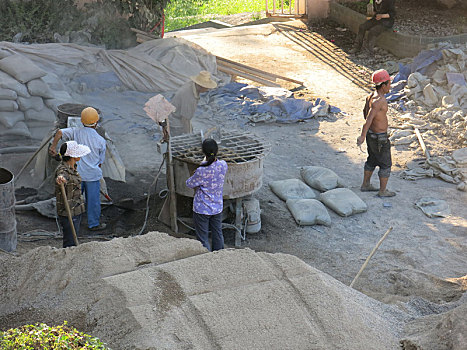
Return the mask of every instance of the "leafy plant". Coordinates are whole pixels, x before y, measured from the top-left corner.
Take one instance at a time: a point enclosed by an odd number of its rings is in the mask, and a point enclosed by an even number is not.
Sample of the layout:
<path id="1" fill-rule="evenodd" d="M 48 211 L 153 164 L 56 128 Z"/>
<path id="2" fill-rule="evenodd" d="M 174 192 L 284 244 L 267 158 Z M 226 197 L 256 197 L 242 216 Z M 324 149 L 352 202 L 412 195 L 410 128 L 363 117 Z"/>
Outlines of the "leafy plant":
<path id="1" fill-rule="evenodd" d="M 97 338 L 91 336 L 80 332 L 74 328 L 67 325 L 66 320 L 63 325 L 50 327 L 43 323 L 32 325 L 26 325 L 18 328 L 10 329 L 4 332 L 0 331 L 0 349 L 5 350 L 39 350 L 48 349 L 52 350 L 67 349 L 111 350 Z"/>

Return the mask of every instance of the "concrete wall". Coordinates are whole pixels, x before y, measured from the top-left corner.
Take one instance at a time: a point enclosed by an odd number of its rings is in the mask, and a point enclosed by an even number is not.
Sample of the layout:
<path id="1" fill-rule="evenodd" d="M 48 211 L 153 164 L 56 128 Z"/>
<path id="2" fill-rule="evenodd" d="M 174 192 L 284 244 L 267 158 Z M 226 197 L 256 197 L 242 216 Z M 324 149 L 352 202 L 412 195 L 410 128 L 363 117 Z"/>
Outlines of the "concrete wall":
<path id="1" fill-rule="evenodd" d="M 421 50 L 426 49 L 429 44 L 441 42 L 462 43 L 467 43 L 467 34 L 463 34 L 451 36 L 439 37 L 432 37 L 413 35 L 389 31 L 388 31 L 380 35 L 377 40 L 377 45 L 385 49 L 398 57 L 412 57 L 417 55 Z M 355 33 L 357 33 L 359 25 L 365 21 L 365 16 L 335 2 L 330 2 L 330 8 L 329 17 L 339 23 L 346 26 Z"/>
<path id="2" fill-rule="evenodd" d="M 313 21 L 313 20 L 327 18 L 329 13 L 330 7 L 330 1 L 332 0 L 307 0 L 307 12 L 308 20 Z"/>

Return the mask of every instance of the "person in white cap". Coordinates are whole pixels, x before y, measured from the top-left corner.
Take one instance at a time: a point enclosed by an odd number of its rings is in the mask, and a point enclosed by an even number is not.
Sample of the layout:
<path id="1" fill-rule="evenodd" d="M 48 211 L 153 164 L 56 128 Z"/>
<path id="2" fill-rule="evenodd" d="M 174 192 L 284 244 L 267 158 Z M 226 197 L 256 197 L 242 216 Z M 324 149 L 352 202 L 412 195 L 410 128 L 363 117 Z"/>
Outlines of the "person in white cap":
<path id="1" fill-rule="evenodd" d="M 391 145 L 388 136 L 388 117 L 387 119 L 388 104 L 385 95 L 390 91 L 391 83 L 391 78 L 386 70 L 381 69 L 374 72 L 372 76 L 372 80 L 375 85 L 375 91 L 370 94 L 366 99 L 366 103 L 363 112 L 366 121 L 362 129 L 361 134 L 357 139 L 357 145 L 361 146 L 366 139 L 367 144 L 368 156 L 364 166 L 364 176 L 361 191 L 365 192 L 370 191 L 378 191 L 378 197 L 390 197 L 395 196 L 395 192 L 390 191 L 386 189 L 391 171 L 392 162 L 390 149 Z M 380 169 L 378 173 L 380 184 L 379 188 L 372 186 L 370 182 L 373 172 L 378 165 Z"/>
<path id="2" fill-rule="evenodd" d="M 104 138 L 97 133 L 96 129 L 99 119 L 99 115 L 96 109 L 88 107 L 81 111 L 81 121 L 84 127 L 77 127 L 61 129 L 57 130 L 52 143 L 49 149 L 49 153 L 54 157 L 56 154 L 56 148 L 59 140 L 63 137 L 64 140 L 74 140 L 81 144 L 88 146 L 91 152 L 82 159 L 78 166 L 78 171 L 82 178 L 82 190 L 84 191 L 86 199 L 86 209 L 88 225 L 88 229 L 92 231 L 102 230 L 106 228 L 106 224 L 100 222 L 101 209 L 100 192 L 100 180 L 102 176 L 101 166 L 105 160 L 106 142 Z"/>
<path id="3" fill-rule="evenodd" d="M 59 152 L 55 158 L 61 162 L 57 168 L 55 174 L 56 183 L 55 188 L 57 216 L 63 232 L 63 248 L 76 245 L 73 238 L 72 229 L 67 214 L 65 203 L 61 191 L 60 184 L 64 184 L 67 199 L 71 214 L 74 228 L 78 236 L 82 214 L 85 212 L 84 199 L 81 190 L 81 178 L 77 170 L 77 162 L 92 151 L 87 146 L 79 144 L 75 141 L 69 141 L 62 144 Z"/>
<path id="4" fill-rule="evenodd" d="M 192 133 L 192 125 L 191 120 L 195 113 L 200 96 L 200 94 L 209 90 L 217 87 L 217 83 L 212 79 L 211 74 L 207 71 L 201 71 L 198 75 L 190 77 L 190 81 L 186 82 L 175 94 L 170 102 L 176 109 L 169 118 L 170 122 L 170 135 L 175 136 L 187 133 Z"/>

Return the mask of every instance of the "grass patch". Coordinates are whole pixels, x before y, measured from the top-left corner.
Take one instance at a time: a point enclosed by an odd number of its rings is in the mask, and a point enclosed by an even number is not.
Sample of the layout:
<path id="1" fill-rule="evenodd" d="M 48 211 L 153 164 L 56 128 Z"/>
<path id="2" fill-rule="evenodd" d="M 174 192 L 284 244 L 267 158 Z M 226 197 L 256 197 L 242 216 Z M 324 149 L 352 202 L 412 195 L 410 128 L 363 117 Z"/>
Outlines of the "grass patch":
<path id="1" fill-rule="evenodd" d="M 265 11 L 265 0 L 200 0 L 171 0 L 165 9 L 166 19 L 166 30 L 169 31 L 178 29 L 206 21 L 211 19 L 215 19 L 219 16 L 229 15 L 241 13 L 247 13 Z"/>

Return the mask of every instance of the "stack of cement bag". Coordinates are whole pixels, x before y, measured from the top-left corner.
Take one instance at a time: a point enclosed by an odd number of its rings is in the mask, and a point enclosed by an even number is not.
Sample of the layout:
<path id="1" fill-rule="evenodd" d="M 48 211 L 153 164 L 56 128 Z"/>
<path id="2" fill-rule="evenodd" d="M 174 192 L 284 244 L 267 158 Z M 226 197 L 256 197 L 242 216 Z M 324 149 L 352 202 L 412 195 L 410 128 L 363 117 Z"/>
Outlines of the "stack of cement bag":
<path id="1" fill-rule="evenodd" d="M 0 137 L 11 139 L 25 138 L 40 139 L 54 126 L 57 105 L 66 102 L 71 102 L 71 97 L 68 93 L 64 92 L 64 88 L 57 76 L 47 73 L 23 55 L 10 53 L 4 50 L 0 50 Z"/>
<path id="2" fill-rule="evenodd" d="M 432 63 L 425 71 L 425 76 L 419 72 L 415 72 L 409 75 L 405 91 L 407 96 L 413 100 L 419 105 L 424 105 L 430 108 L 441 107 L 446 108 L 455 107 L 467 110 L 467 44 L 441 49 L 439 53 L 434 51 L 433 55 L 439 55 L 439 59 Z"/>
<path id="3" fill-rule="evenodd" d="M 323 167 L 315 166 L 307 166 L 300 169 L 303 180 L 293 178 L 284 180 L 274 181 L 269 184 L 273 192 L 281 199 L 285 201 L 297 224 L 304 226 L 318 224 L 327 226 L 331 225 L 331 219 L 326 207 L 330 208 L 339 215 L 345 217 L 367 211 L 367 205 L 353 192 L 349 189 L 344 187 L 342 179 L 335 173 L 331 170 Z"/>

